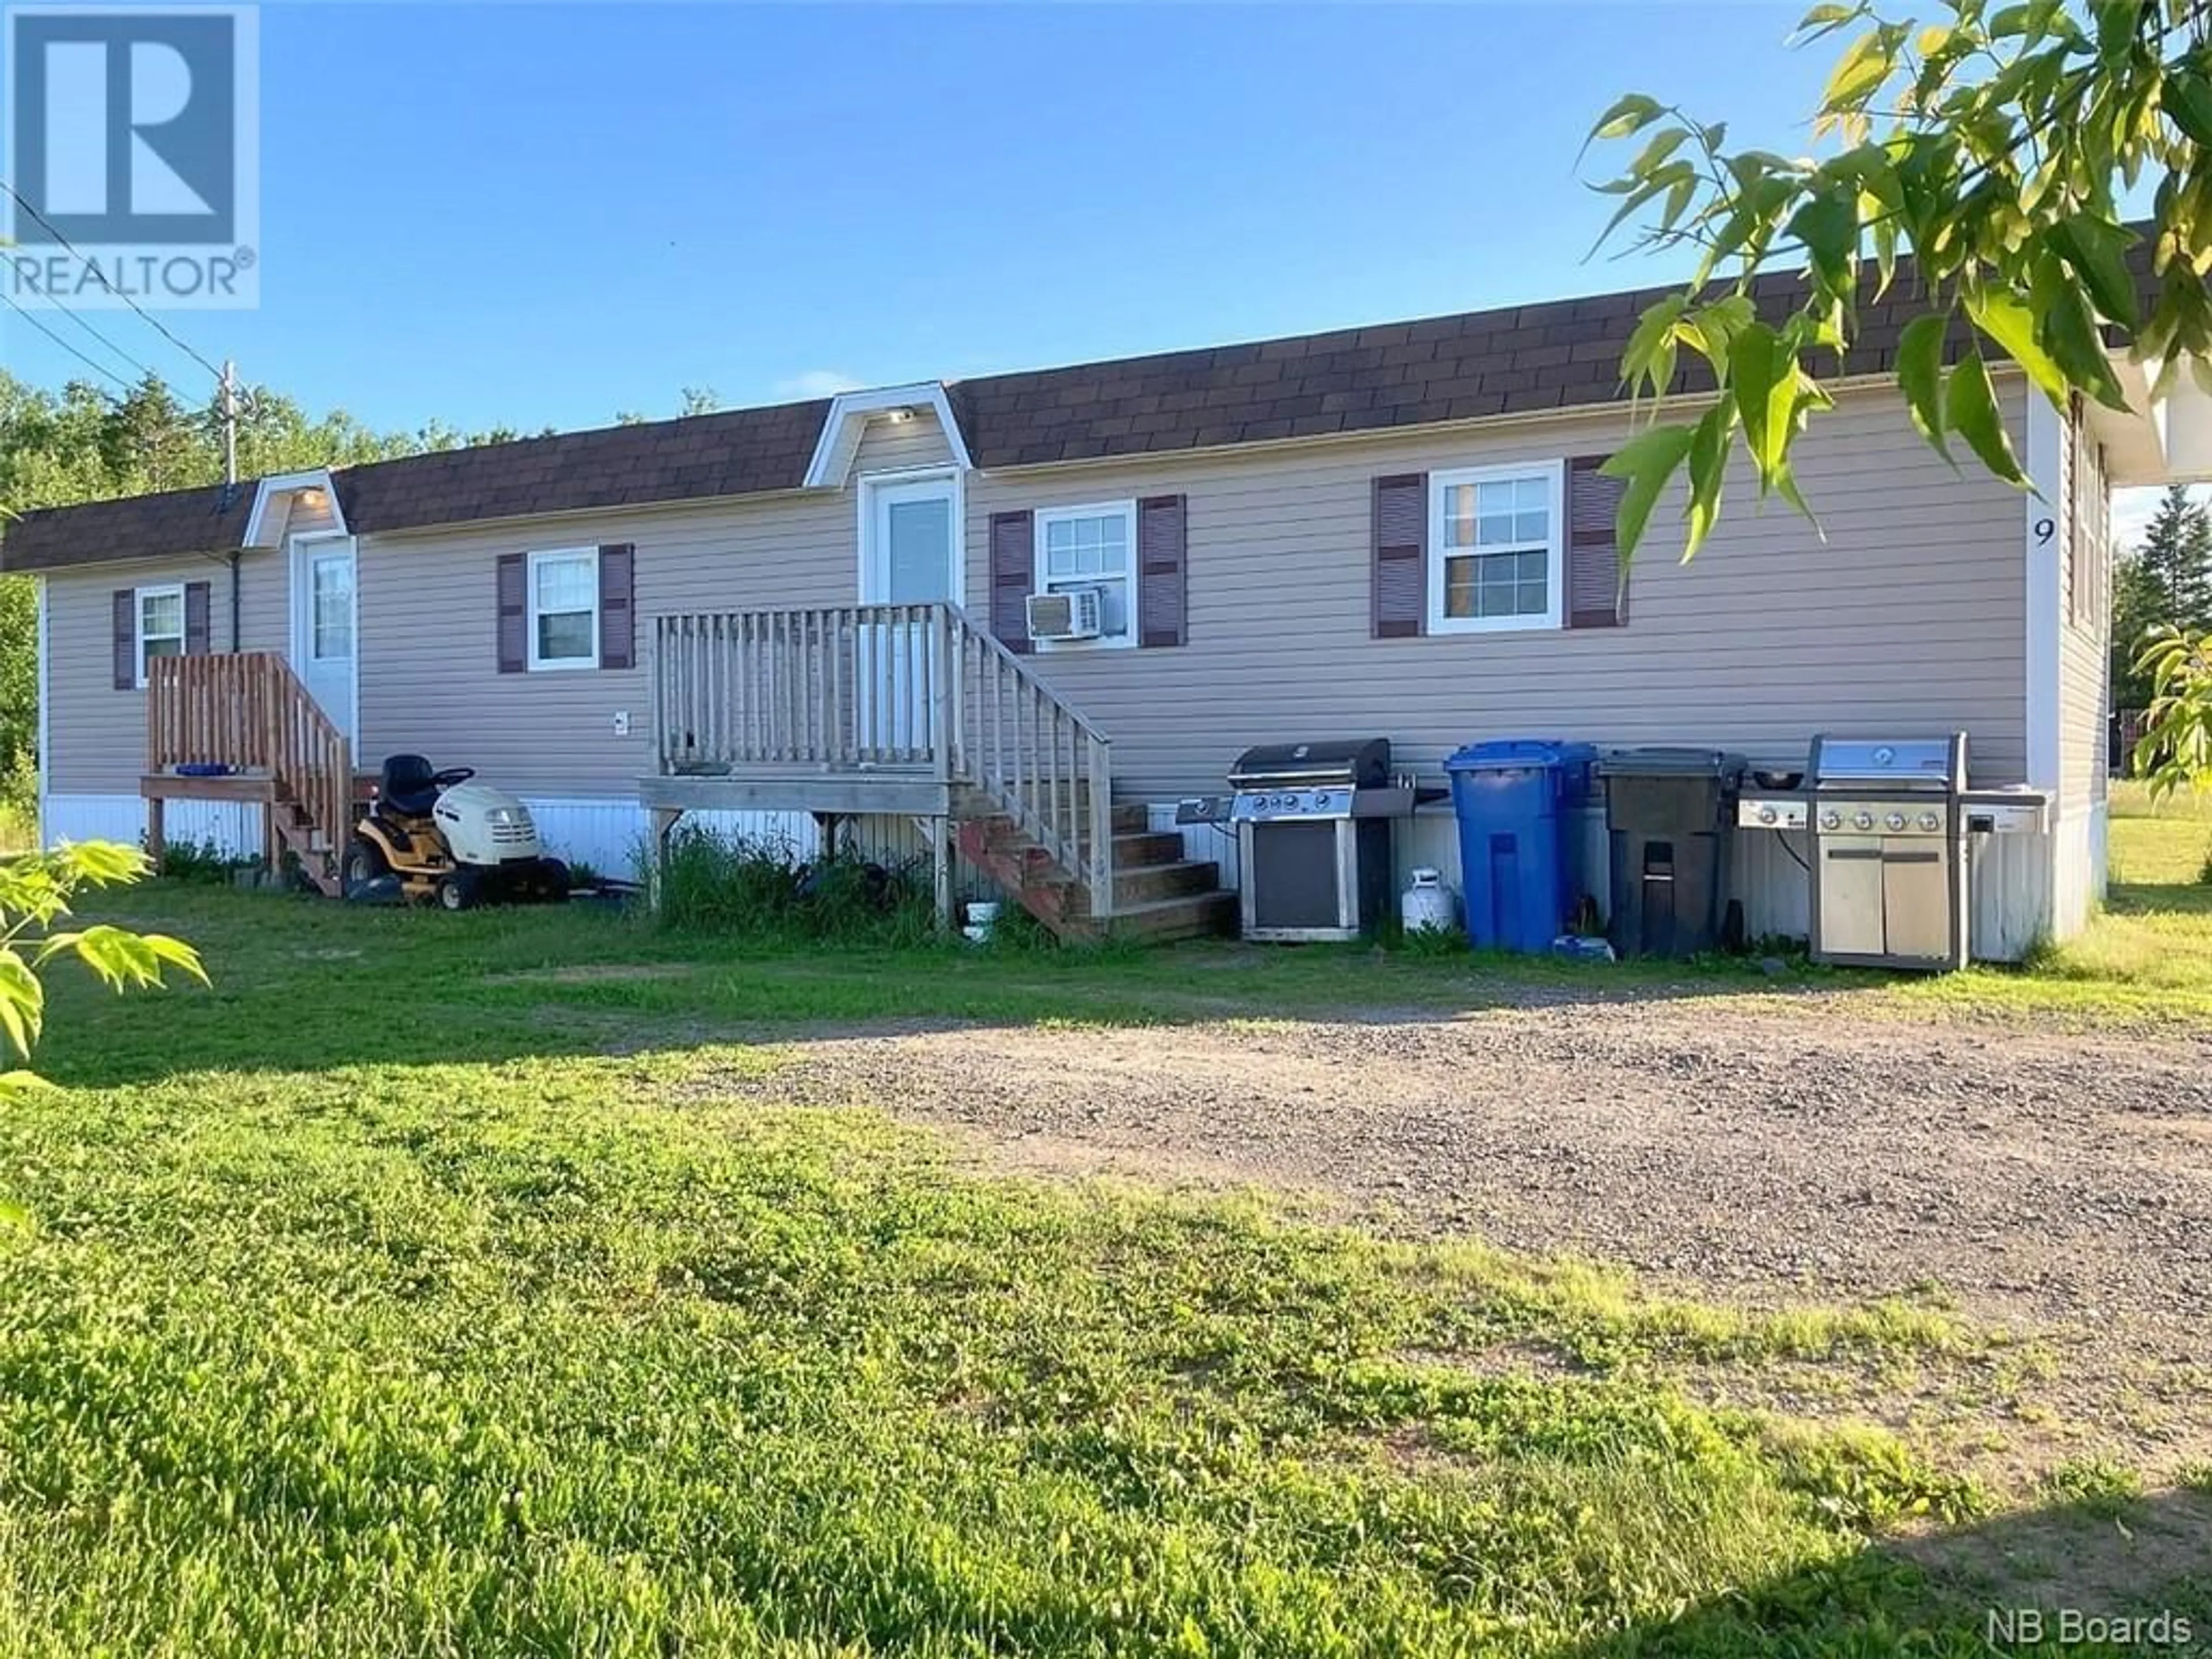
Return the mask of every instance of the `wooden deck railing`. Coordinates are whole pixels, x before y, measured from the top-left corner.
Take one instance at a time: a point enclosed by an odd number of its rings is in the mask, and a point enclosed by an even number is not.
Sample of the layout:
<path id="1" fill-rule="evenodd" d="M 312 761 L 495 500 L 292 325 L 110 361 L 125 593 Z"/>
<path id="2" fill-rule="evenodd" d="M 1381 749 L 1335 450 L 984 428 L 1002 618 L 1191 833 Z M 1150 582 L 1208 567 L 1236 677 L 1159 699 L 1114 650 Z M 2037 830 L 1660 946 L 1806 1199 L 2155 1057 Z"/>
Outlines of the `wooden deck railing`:
<path id="1" fill-rule="evenodd" d="M 349 743 L 328 719 L 280 653 L 241 653 L 158 657 L 148 662 L 147 772 L 162 773 L 186 766 L 225 766 L 237 773 L 271 779 L 279 801 L 295 802 L 329 849 L 342 848 L 351 817 L 353 775 Z"/>
<path id="2" fill-rule="evenodd" d="M 957 606 L 939 604 L 671 614 L 654 619 L 653 708 L 659 770 L 671 775 L 767 770 L 805 773 L 911 771 L 985 790 L 1021 830 L 1090 889 L 1094 915 L 1107 915 L 1112 890 L 1110 750 L 1107 738 L 1015 654 L 971 623 Z"/>

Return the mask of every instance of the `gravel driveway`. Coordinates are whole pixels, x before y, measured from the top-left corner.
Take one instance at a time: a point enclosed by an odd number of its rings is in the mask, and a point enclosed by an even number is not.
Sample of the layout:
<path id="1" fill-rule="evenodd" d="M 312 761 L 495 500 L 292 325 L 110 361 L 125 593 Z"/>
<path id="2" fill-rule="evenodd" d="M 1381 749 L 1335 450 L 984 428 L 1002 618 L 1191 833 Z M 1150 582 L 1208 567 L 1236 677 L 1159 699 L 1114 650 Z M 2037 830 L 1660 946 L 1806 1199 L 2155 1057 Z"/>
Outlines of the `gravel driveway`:
<path id="1" fill-rule="evenodd" d="M 808 1041 L 767 1087 L 809 1102 L 860 1100 L 977 1135 L 1001 1160 L 1060 1172 L 1116 1171 L 1172 1182 L 1261 1185 L 1322 1194 L 1384 1224 L 1427 1233 L 1473 1233 L 1510 1249 L 1573 1250 L 1635 1266 L 1664 1281 L 1749 1299 L 1873 1295 L 1938 1284 L 1978 1320 L 2057 1334 L 2063 1363 L 2128 1391 L 2152 1375 L 2201 1385 L 2212 1248 L 2212 1038 L 2047 1034 L 1991 1024 L 1869 1018 L 1812 995 L 1750 1000 L 1699 997 L 1522 1006 L 1439 1018 L 1418 1014 L 1102 1030 L 986 1029 Z"/>

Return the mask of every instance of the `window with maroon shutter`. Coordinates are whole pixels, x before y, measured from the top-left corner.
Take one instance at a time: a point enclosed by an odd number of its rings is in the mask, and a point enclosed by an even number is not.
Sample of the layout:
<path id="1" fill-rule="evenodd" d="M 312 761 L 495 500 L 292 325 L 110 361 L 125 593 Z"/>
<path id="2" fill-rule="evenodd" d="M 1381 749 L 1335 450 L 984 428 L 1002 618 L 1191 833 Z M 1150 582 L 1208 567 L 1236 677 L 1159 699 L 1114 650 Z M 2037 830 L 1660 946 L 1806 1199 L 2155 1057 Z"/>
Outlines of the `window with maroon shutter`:
<path id="1" fill-rule="evenodd" d="M 628 669 L 635 665 L 635 623 L 634 605 L 635 549 L 633 544 L 612 544 L 600 546 L 599 581 L 600 666 L 607 670 Z"/>
<path id="2" fill-rule="evenodd" d="M 989 521 L 988 544 L 990 574 L 990 625 L 993 635 L 1011 651 L 1025 653 L 1033 649 L 1027 627 L 1026 599 L 1034 584 L 1034 518 L 1029 511 L 994 513 Z"/>
<path id="3" fill-rule="evenodd" d="M 496 561 L 496 644 L 498 672 L 518 673 L 526 672 L 529 659 L 527 574 L 526 555 L 519 553 L 500 555 Z"/>
<path id="4" fill-rule="evenodd" d="M 1144 647 L 1182 646 L 1187 640 L 1187 508 L 1183 495 L 1144 499 L 1138 503 L 1139 644 Z"/>
<path id="5" fill-rule="evenodd" d="M 1607 456 L 1577 457 L 1569 463 L 1567 557 L 1565 594 L 1566 626 L 1577 629 L 1623 625 L 1628 621 L 1626 577 L 1618 556 L 1617 515 L 1626 487 L 1625 482 L 1598 471 Z"/>
<path id="6" fill-rule="evenodd" d="M 1371 632 L 1377 638 L 1415 636 L 1422 634 L 1427 599 L 1425 570 L 1428 500 L 1425 473 L 1378 477 L 1373 481 Z"/>
<path id="7" fill-rule="evenodd" d="M 206 580 L 186 583 L 184 589 L 185 654 L 192 656 L 210 654 L 211 647 L 211 586 Z"/>
<path id="8" fill-rule="evenodd" d="M 137 604 L 136 589 L 128 588 L 114 590 L 112 596 L 112 686 L 116 690 L 134 690 L 138 688 L 137 630 Z"/>

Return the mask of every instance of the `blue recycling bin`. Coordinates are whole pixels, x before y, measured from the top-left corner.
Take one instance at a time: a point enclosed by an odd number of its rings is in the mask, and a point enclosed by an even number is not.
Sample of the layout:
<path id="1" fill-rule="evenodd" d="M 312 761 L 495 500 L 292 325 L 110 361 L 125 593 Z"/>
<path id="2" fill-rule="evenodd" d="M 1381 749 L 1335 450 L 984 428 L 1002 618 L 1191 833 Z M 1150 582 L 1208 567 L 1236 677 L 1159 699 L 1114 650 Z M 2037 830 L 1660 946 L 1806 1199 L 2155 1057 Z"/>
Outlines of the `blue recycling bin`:
<path id="1" fill-rule="evenodd" d="M 1465 924 L 1473 946 L 1531 953 L 1546 952 L 1565 927 L 1583 894 L 1580 811 L 1589 801 L 1595 750 L 1590 744 L 1533 739 L 1500 739 L 1467 745 L 1446 760 L 1459 831 Z"/>

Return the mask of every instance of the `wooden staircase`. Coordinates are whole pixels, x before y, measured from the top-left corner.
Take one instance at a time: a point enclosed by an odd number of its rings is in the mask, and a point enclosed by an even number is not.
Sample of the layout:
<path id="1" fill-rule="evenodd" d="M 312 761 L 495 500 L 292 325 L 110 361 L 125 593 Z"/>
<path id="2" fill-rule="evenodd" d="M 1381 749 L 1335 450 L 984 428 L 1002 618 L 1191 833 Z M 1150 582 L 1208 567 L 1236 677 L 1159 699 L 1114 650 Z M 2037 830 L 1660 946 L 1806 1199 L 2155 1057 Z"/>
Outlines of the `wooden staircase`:
<path id="1" fill-rule="evenodd" d="M 1187 860 L 1179 835 L 1149 830 L 1145 806 L 1124 804 L 1110 809 L 1113 900 L 1106 915 L 1094 914 L 1090 888 L 1060 865 L 1051 853 L 1027 835 L 1012 816 L 989 811 L 958 820 L 955 842 L 961 855 L 1059 937 L 1075 940 L 1113 937 L 1161 941 L 1217 935 L 1234 930 L 1237 896 L 1220 890 L 1218 863 Z"/>
<path id="2" fill-rule="evenodd" d="M 1183 858 L 1179 836 L 1151 833 L 1141 805 L 1115 803 L 1109 740 L 1028 661 L 973 624 L 957 605 L 941 604 L 667 614 L 653 619 L 653 701 L 658 775 L 642 786 L 659 841 L 683 810 L 787 809 L 824 814 L 891 813 L 931 824 L 940 914 L 951 919 L 951 855 L 957 854 L 1061 937 L 1173 939 L 1231 930 L 1236 896 L 1220 890 L 1218 864 Z"/>
<path id="3" fill-rule="evenodd" d="M 264 808 L 265 855 L 273 871 L 290 854 L 303 878 L 326 896 L 340 896 L 343 852 L 354 813 L 354 778 L 349 743 L 328 719 L 281 654 L 271 653 L 156 658 L 149 664 L 147 763 L 141 790 L 149 805 L 149 848 L 158 863 L 164 839 L 163 804 L 179 799 L 254 802 Z M 179 770 L 212 763 L 229 769 L 213 775 Z"/>

